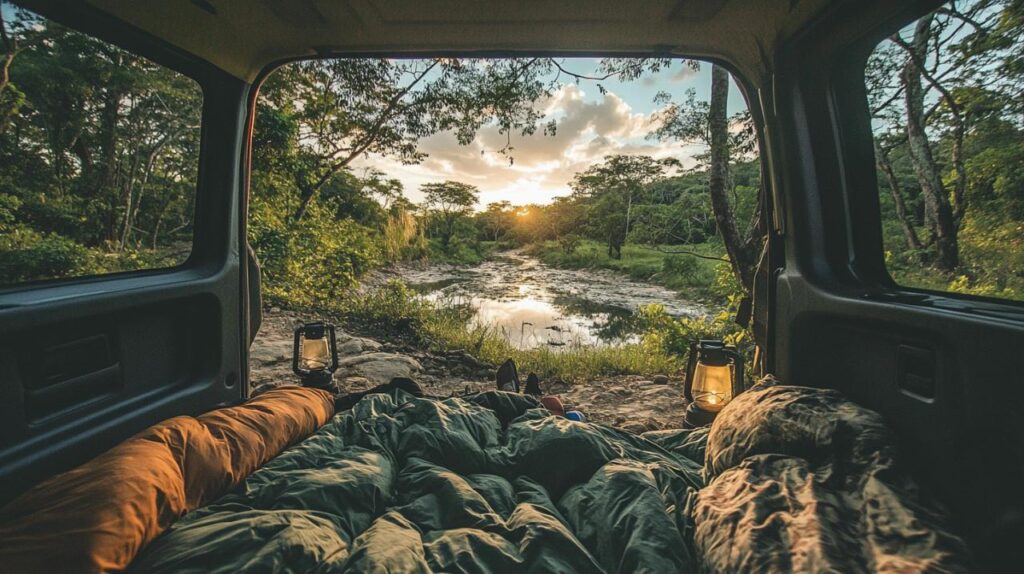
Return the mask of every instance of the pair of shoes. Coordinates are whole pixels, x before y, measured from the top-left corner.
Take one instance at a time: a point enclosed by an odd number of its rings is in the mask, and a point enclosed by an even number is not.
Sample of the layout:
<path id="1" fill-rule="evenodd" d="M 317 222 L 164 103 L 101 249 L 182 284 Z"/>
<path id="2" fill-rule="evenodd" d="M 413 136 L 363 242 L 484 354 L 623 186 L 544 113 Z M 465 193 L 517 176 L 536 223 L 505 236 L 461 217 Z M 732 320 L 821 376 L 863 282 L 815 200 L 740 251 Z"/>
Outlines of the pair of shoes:
<path id="1" fill-rule="evenodd" d="M 507 359 L 498 369 L 496 375 L 496 382 L 499 390 L 510 392 L 519 393 L 521 388 L 516 365 L 512 359 Z M 525 394 L 532 395 L 536 397 L 540 397 L 544 394 L 540 387 L 540 379 L 536 374 L 531 372 L 528 375 L 525 388 Z"/>
<path id="2" fill-rule="evenodd" d="M 553 415 L 561 417 L 565 417 L 566 413 L 564 406 L 558 397 L 553 395 L 540 398 L 540 403 Z"/>

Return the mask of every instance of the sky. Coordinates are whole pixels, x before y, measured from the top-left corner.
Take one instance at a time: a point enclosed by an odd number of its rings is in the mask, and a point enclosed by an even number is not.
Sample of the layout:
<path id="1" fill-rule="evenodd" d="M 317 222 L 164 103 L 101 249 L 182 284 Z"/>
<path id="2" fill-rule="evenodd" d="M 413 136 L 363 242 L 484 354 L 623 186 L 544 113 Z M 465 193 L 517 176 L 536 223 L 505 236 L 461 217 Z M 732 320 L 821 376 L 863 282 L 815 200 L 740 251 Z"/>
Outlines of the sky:
<path id="1" fill-rule="evenodd" d="M 711 65 L 703 65 L 696 72 L 680 62 L 656 74 L 649 74 L 633 82 L 622 82 L 612 78 L 599 83 L 607 90 L 602 95 L 597 82 L 565 80 L 549 99 L 536 105 L 546 114 L 541 124 L 553 119 L 557 122 L 556 136 L 545 136 L 540 129 L 532 136 L 511 135 L 513 162 L 496 151 L 504 147 L 508 139 L 493 127 L 484 127 L 470 145 L 461 146 L 450 132 L 437 134 L 420 140 L 420 150 L 429 156 L 421 164 L 405 165 L 388 157 L 368 156 L 354 163 L 357 173 L 364 168 L 376 169 L 403 182 L 408 199 L 418 203 L 423 197 L 418 188 L 425 183 L 453 180 L 475 185 L 480 191 L 479 210 L 490 203 L 505 200 L 513 204 L 548 203 L 555 197 L 570 194 L 569 183 L 575 174 L 613 154 L 648 155 L 658 158 L 676 157 L 686 169 L 696 164 L 692 156 L 704 150 L 677 142 L 662 142 L 646 137 L 654 128 L 653 118 L 659 107 L 652 101 L 659 91 L 668 91 L 676 101 L 682 101 L 690 88 L 696 89 L 698 99 L 709 99 Z M 563 66 L 577 73 L 593 74 L 598 59 L 565 59 Z M 734 83 L 729 94 L 729 115 L 745 109 L 746 104 Z"/>

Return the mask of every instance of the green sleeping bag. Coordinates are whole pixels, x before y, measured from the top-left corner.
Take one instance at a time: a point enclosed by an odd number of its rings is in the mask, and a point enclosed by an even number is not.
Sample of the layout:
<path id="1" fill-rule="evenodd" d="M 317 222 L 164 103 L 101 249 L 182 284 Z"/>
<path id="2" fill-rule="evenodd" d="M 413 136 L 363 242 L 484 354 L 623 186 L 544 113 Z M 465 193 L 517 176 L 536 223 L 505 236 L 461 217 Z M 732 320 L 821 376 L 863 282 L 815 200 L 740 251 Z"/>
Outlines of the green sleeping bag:
<path id="1" fill-rule="evenodd" d="M 372 394 L 342 413 L 303 442 L 287 450 L 245 479 L 238 488 L 213 504 L 187 515 L 145 549 L 131 567 L 136 572 L 653 572 L 693 571 L 698 568 L 690 540 L 687 500 L 700 487 L 703 461 L 688 458 L 707 431 L 658 432 L 650 440 L 606 427 L 551 416 L 532 398 L 494 391 L 466 399 L 422 400 L 398 391 L 392 395 Z"/>

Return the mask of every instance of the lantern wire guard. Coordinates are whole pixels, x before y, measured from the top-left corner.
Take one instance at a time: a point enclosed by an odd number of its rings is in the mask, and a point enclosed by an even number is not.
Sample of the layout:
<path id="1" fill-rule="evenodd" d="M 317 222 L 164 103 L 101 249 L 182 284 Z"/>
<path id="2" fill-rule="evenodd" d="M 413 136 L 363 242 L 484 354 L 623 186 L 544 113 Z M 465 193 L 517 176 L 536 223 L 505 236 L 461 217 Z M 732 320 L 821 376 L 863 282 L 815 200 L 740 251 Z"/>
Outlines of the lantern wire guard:
<path id="1" fill-rule="evenodd" d="M 334 373 L 338 366 L 335 326 L 318 321 L 304 324 L 296 328 L 294 336 L 293 359 L 293 370 L 302 380 L 305 386 L 328 389 L 331 387 Z"/>
<path id="2" fill-rule="evenodd" d="M 702 340 L 690 344 L 684 393 L 690 404 L 685 412 L 684 426 L 689 429 L 711 424 L 722 408 L 743 391 L 744 370 L 742 358 L 734 346 L 726 345 L 721 340 Z"/>

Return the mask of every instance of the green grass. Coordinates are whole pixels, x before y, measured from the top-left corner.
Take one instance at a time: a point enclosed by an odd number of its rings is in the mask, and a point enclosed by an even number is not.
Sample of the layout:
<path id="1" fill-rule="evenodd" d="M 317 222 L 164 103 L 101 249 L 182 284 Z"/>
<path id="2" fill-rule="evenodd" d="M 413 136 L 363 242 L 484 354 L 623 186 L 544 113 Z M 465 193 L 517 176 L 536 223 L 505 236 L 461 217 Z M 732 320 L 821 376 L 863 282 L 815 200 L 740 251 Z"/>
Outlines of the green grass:
<path id="1" fill-rule="evenodd" d="M 511 247 L 507 243 L 496 241 L 453 241 L 446 249 L 442 247 L 439 241 L 430 239 L 427 257 L 431 261 L 456 265 L 476 265 L 487 259 L 496 251 Z"/>
<path id="2" fill-rule="evenodd" d="M 678 373 L 683 367 L 681 359 L 644 343 L 639 343 L 610 346 L 586 346 L 562 347 L 556 350 L 549 347 L 520 349 L 511 344 L 507 338 L 491 327 L 471 325 L 457 320 L 444 320 L 443 315 L 436 315 L 424 325 L 426 332 L 435 346 L 444 349 L 462 349 L 479 358 L 494 364 L 498 364 L 509 358 L 513 358 L 522 372 L 534 372 L 545 379 L 560 378 L 567 381 L 585 380 L 601 376 L 635 374 L 639 375 L 672 374 Z"/>
<path id="3" fill-rule="evenodd" d="M 725 258 L 724 247 L 715 242 L 683 246 L 663 246 L 653 247 L 630 244 L 623 246 L 621 260 L 608 257 L 606 245 L 590 240 L 583 240 L 572 253 L 566 253 L 555 240 L 529 244 L 524 251 L 550 266 L 568 268 L 608 269 L 622 273 L 635 280 L 656 283 L 677 291 L 691 298 L 721 302 L 723 297 L 716 283 L 721 267 L 728 264 L 724 260 L 702 258 L 672 251 L 684 250 L 710 257 Z"/>

